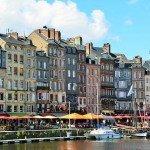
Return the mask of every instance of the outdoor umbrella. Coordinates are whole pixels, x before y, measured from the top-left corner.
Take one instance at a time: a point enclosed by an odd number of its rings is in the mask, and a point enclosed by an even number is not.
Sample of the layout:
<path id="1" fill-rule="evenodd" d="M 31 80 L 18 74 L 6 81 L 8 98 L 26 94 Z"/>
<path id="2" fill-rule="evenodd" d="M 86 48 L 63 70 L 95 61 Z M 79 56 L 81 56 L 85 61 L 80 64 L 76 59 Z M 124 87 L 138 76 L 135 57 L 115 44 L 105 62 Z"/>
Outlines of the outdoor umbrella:
<path id="1" fill-rule="evenodd" d="M 88 120 L 95 119 L 99 119 L 99 115 L 94 114 L 90 113 L 83 115 L 84 119 L 90 119 Z"/>
<path id="2" fill-rule="evenodd" d="M 59 119 L 76 119 L 74 120 L 80 119 L 84 119 L 83 115 L 82 115 L 75 113 L 71 113 L 73 114 L 69 114 L 64 116 L 59 117 Z"/>
<path id="3" fill-rule="evenodd" d="M 39 116 L 33 116 L 33 118 L 38 119 L 43 119 L 44 117 L 37 115 Z"/>
<path id="4" fill-rule="evenodd" d="M 45 119 L 43 118 L 47 119 L 56 119 L 56 117 L 54 116 L 49 115 L 44 117 L 42 118 Z"/>
<path id="5" fill-rule="evenodd" d="M 7 117 L 7 119 L 20 119 L 20 117 L 18 116 L 11 116 Z"/>

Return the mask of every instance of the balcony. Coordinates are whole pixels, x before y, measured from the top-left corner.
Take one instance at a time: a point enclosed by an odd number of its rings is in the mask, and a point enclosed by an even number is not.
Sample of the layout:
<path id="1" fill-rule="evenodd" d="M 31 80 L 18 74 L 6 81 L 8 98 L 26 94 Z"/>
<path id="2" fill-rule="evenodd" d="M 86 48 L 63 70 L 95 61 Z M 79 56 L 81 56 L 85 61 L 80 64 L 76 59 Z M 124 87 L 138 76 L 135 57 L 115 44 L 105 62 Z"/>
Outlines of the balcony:
<path id="1" fill-rule="evenodd" d="M 50 87 L 48 85 L 47 87 L 43 86 L 37 86 L 37 90 L 49 90 Z"/>
<path id="2" fill-rule="evenodd" d="M 102 93 L 101 98 L 116 98 L 116 95 L 103 95 Z"/>

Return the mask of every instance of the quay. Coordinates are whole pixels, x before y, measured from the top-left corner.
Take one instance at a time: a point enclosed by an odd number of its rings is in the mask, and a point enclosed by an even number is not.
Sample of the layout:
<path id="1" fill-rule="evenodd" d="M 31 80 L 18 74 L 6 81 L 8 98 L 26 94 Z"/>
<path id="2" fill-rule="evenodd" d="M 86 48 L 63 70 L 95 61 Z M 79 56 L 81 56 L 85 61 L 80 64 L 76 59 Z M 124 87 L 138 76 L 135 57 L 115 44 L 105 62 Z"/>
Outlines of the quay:
<path id="1" fill-rule="evenodd" d="M 86 139 L 86 137 L 84 135 L 85 132 L 87 132 L 87 129 L 80 129 L 77 128 L 73 129 L 58 129 L 40 130 L 29 130 L 11 131 L 0 131 L 0 144 L 6 144 L 23 143 L 39 142 L 50 141 L 67 140 L 77 140 Z"/>
<path id="2" fill-rule="evenodd" d="M 38 138 L 34 138 L 22 139 L 18 139 L 4 140 L 0 140 L 0 144 L 10 144 L 21 143 L 25 143 L 38 142 L 51 141 L 66 140 L 79 140 L 86 139 L 86 137 L 84 136 L 70 136 L 68 137 L 52 137 Z"/>

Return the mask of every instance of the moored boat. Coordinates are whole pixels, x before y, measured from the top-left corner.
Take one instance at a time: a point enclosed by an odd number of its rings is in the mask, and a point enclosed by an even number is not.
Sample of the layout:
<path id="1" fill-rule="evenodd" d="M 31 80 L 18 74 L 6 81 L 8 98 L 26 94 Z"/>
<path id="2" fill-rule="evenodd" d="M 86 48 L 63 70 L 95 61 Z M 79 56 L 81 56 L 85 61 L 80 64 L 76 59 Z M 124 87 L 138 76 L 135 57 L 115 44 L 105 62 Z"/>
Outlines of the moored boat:
<path id="1" fill-rule="evenodd" d="M 103 139 L 121 139 L 122 138 L 121 134 L 117 131 L 110 128 L 103 127 L 105 128 L 100 128 L 92 130 L 88 135 L 87 133 L 87 137 L 85 134 L 86 138 L 92 137 L 94 137 L 98 140 Z"/>
<path id="2" fill-rule="evenodd" d="M 131 135 L 133 139 L 134 138 L 146 138 L 147 136 L 147 131 L 141 130 L 137 130 L 136 133 L 135 133 Z"/>

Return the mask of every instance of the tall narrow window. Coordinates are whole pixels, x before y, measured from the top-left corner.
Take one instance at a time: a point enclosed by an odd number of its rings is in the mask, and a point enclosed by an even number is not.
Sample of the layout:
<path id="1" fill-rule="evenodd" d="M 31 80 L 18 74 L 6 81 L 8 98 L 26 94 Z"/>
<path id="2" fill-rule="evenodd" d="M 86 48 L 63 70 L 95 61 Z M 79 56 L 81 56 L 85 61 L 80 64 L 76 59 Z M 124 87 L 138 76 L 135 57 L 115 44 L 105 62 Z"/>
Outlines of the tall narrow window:
<path id="1" fill-rule="evenodd" d="M 14 67 L 14 75 L 18 75 L 18 71 L 17 67 Z"/>
<path id="2" fill-rule="evenodd" d="M 18 62 L 17 57 L 16 53 L 15 55 L 14 53 L 14 62 L 17 63 Z"/>
<path id="3" fill-rule="evenodd" d="M 23 76 L 23 68 L 20 68 L 20 76 Z"/>
<path id="4" fill-rule="evenodd" d="M 20 55 L 20 63 L 23 64 L 23 55 Z"/>

